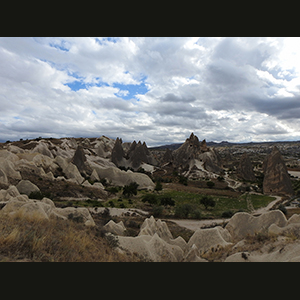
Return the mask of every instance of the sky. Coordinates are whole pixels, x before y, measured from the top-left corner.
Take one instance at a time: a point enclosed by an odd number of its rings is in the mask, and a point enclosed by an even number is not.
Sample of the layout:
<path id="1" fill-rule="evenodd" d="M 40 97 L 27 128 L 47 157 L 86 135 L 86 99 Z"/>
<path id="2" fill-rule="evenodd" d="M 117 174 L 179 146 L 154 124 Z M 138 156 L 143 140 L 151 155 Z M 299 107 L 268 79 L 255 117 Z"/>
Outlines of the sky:
<path id="1" fill-rule="evenodd" d="M 120 137 L 125 141 L 146 141 L 148 146 L 154 146 L 182 142 L 193 132 L 202 140 L 219 142 L 223 141 L 236 142 L 287 141 L 300 140 L 300 38 L 292 37 L 114 37 L 1 37 L 0 42 L 0 141 L 26 139 L 41 137 L 99 137 L 103 135 L 113 138 Z"/>

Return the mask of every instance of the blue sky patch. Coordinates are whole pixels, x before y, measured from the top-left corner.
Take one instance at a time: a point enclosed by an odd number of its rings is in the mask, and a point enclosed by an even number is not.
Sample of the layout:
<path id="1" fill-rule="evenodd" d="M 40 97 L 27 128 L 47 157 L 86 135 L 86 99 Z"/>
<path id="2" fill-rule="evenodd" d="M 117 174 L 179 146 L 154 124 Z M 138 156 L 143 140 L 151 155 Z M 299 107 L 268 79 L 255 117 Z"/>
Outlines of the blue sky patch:
<path id="1" fill-rule="evenodd" d="M 129 100 L 135 97 L 135 95 L 140 94 L 144 94 L 148 92 L 149 91 L 145 83 L 144 78 L 142 82 L 142 83 L 138 85 L 128 84 L 127 85 L 123 84 L 114 83 L 113 86 L 114 87 L 119 88 L 121 92 L 123 91 L 127 91 L 129 92 L 125 95 L 119 92 L 118 95 L 119 96 L 125 100 Z"/>

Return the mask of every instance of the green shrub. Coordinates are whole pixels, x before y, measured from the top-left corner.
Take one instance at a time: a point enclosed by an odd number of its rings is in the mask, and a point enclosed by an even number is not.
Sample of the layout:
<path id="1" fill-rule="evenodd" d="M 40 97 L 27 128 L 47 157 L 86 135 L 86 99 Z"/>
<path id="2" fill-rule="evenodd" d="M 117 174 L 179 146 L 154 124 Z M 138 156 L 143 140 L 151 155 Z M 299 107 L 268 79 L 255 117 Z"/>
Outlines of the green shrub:
<path id="1" fill-rule="evenodd" d="M 174 206 L 175 206 L 175 202 L 171 197 L 165 196 L 161 198 L 160 199 L 160 205 L 167 206 L 167 205 Z"/>
<path id="2" fill-rule="evenodd" d="M 208 209 L 209 205 L 210 207 L 214 207 L 216 204 L 216 203 L 211 196 L 205 196 L 207 195 L 203 196 L 202 197 L 200 200 L 200 204 L 203 204 L 205 207 L 205 209 Z"/>
<path id="3" fill-rule="evenodd" d="M 163 213 L 163 207 L 161 206 L 154 206 L 152 209 L 152 215 L 155 217 L 161 217 Z"/>
<path id="4" fill-rule="evenodd" d="M 152 204 L 154 205 L 158 203 L 158 200 L 156 195 L 154 194 L 147 194 L 142 198 L 142 202 L 149 202 L 147 203 Z"/>
<path id="5" fill-rule="evenodd" d="M 179 177 L 179 183 L 180 183 L 186 186 L 188 185 L 187 178 L 181 175 Z"/>
<path id="6" fill-rule="evenodd" d="M 185 203 L 187 204 L 181 204 L 176 206 L 175 209 L 175 217 L 182 218 L 188 218 L 189 214 L 193 211 L 193 208 L 191 204 Z"/>
<path id="7" fill-rule="evenodd" d="M 228 211 L 224 211 L 221 216 L 224 218 L 230 218 L 235 214 L 230 210 L 226 210 Z"/>
<path id="8" fill-rule="evenodd" d="M 195 219 L 201 219 L 202 217 L 201 211 L 198 209 L 194 209 L 191 214 L 191 217 Z"/>
<path id="9" fill-rule="evenodd" d="M 211 188 L 215 186 L 215 183 L 211 181 L 209 181 L 206 183 L 209 188 Z"/>
<path id="10" fill-rule="evenodd" d="M 31 199 L 42 200 L 44 197 L 49 198 L 51 197 L 51 194 L 49 193 L 44 193 L 40 191 L 34 191 L 36 192 L 31 192 L 28 197 Z"/>
<path id="11" fill-rule="evenodd" d="M 139 185 L 135 182 L 130 183 L 129 185 L 125 185 L 123 188 L 123 195 L 129 198 L 129 197 L 133 195 L 137 195 L 137 189 Z"/>
<path id="12" fill-rule="evenodd" d="M 154 189 L 154 190 L 158 192 L 162 190 L 162 183 L 159 181 L 157 181 L 156 185 Z"/>

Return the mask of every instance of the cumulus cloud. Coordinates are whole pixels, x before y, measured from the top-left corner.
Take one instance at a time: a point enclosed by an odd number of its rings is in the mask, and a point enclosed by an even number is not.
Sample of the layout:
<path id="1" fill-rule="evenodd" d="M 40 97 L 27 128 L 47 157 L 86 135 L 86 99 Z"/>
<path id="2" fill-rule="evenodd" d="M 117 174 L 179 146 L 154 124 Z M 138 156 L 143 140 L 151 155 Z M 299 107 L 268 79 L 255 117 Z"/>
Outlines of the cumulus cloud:
<path id="1" fill-rule="evenodd" d="M 100 136 L 104 134 L 114 138 L 119 136 L 126 140 L 144 140 L 150 145 L 182 141 L 193 131 L 201 138 L 212 140 L 247 141 L 300 139 L 298 132 L 300 107 L 299 80 L 300 71 L 299 38 L 160 38 L 101 38 L 91 37 L 89 38 L 0 38 L 0 112 L 1 140 L 43 136 Z"/>

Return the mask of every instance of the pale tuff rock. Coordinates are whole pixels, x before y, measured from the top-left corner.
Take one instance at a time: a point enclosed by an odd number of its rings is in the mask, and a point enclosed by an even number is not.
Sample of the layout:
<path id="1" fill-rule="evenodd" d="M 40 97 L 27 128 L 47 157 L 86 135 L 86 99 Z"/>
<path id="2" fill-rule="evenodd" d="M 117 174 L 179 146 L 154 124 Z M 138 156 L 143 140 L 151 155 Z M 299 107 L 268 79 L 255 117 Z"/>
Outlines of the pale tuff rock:
<path id="1" fill-rule="evenodd" d="M 84 179 L 81 175 L 77 167 L 72 163 L 70 161 L 70 164 L 67 160 L 60 156 L 57 156 L 54 161 L 62 168 L 64 174 L 67 179 L 73 179 L 79 184 L 81 184 L 84 180 Z"/>
<path id="2" fill-rule="evenodd" d="M 7 201 L 11 198 L 19 196 L 20 194 L 18 190 L 15 186 L 12 185 L 11 184 L 7 190 L 0 190 L 0 201 Z"/>
<path id="3" fill-rule="evenodd" d="M 154 189 L 155 185 L 152 181 L 146 174 L 140 173 L 136 173 L 129 171 L 126 172 L 117 168 L 114 167 L 102 168 L 99 166 L 93 165 L 93 167 L 97 172 L 98 176 L 101 178 L 106 178 L 112 185 L 121 186 L 127 185 L 131 183 L 131 182 L 135 182 L 139 185 L 137 189 Z"/>
<path id="4" fill-rule="evenodd" d="M 58 218 L 66 220 L 73 220 L 77 222 L 81 222 L 88 226 L 95 226 L 95 223 L 87 208 L 76 208 L 72 207 L 62 208 L 56 208 L 54 202 L 47 198 L 43 198 L 43 200 L 34 200 L 28 199 L 27 195 L 20 195 L 16 187 L 12 186 L 7 190 L 4 194 L 2 189 L 0 192 L 0 199 L 4 200 L 6 204 L 2 209 L 3 212 L 8 214 L 11 216 L 18 215 L 22 217 L 44 219 L 54 218 Z"/>
<path id="5" fill-rule="evenodd" d="M 0 183 L 7 184 L 8 184 L 8 179 L 5 173 L 1 168 L 0 171 Z"/>
<path id="6" fill-rule="evenodd" d="M 32 151 L 33 152 L 35 153 L 36 152 L 40 153 L 51 158 L 54 158 L 52 153 L 51 152 L 48 148 L 48 144 L 42 141 L 40 141 Z"/>
<path id="7" fill-rule="evenodd" d="M 262 250 L 251 252 L 238 252 L 226 258 L 225 262 L 300 262 L 300 243 L 298 242 L 294 244 L 290 244 L 282 245 L 282 243 L 278 243 L 278 245 L 272 246 L 272 252 L 267 248 Z"/>
<path id="8" fill-rule="evenodd" d="M 199 229 L 195 231 L 195 232 L 190 239 L 187 246 L 192 247 L 194 244 L 200 252 L 201 253 L 211 249 L 212 247 L 216 247 L 219 246 L 224 247 L 231 244 L 231 236 L 229 232 L 225 229 L 219 226 L 216 227 L 207 229 Z"/>
<path id="9" fill-rule="evenodd" d="M 173 237 L 166 223 L 160 220 L 160 218 L 157 222 L 152 215 L 150 218 L 145 219 L 145 220 L 141 227 L 139 235 L 149 235 L 153 236 L 156 232 L 157 233 L 159 237 L 166 241 L 168 241 L 171 239 L 173 239 Z"/>
<path id="10" fill-rule="evenodd" d="M 116 223 L 112 220 L 111 220 L 104 226 L 103 227 L 106 231 L 119 236 L 124 236 L 125 234 L 126 229 L 123 222 L 121 221 L 118 223 Z"/>
<path id="11" fill-rule="evenodd" d="M 229 221 L 225 228 L 227 229 L 234 239 L 239 240 L 243 239 L 247 234 L 252 235 L 256 233 L 261 231 L 266 230 L 273 224 L 275 224 L 281 227 L 286 226 L 287 222 L 285 215 L 279 210 L 273 210 L 259 216 L 255 217 L 247 213 L 243 212 L 238 213 L 234 214 L 232 218 Z"/>
<path id="12" fill-rule="evenodd" d="M 1 157 L 0 158 L 0 169 L 5 173 L 7 177 L 9 177 L 13 179 L 22 179 L 20 172 L 15 170 L 15 167 L 13 162 L 5 158 Z"/>
<path id="13" fill-rule="evenodd" d="M 156 232 L 153 236 L 147 235 L 143 235 L 135 237 L 126 237 L 118 236 L 119 244 L 121 248 L 133 253 L 137 253 L 142 256 L 147 260 L 151 260 L 157 262 L 175 262 L 182 261 L 184 253 L 182 249 L 178 246 L 171 245 L 159 237 Z"/>
<path id="14" fill-rule="evenodd" d="M 16 186 L 20 194 L 26 194 L 28 196 L 33 192 L 40 192 L 40 189 L 34 184 L 28 180 L 21 180 Z"/>

